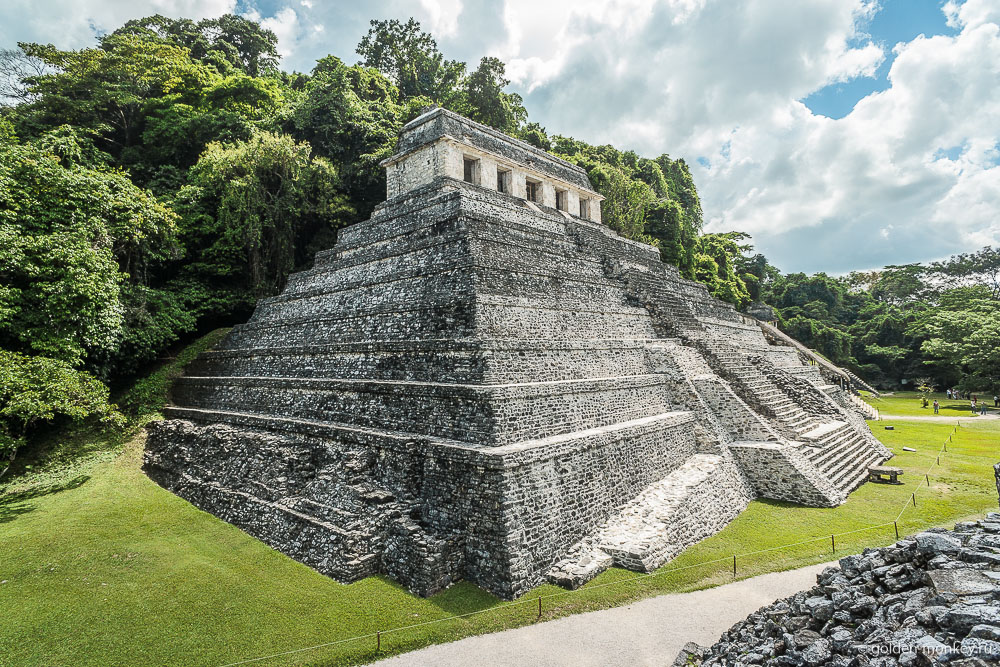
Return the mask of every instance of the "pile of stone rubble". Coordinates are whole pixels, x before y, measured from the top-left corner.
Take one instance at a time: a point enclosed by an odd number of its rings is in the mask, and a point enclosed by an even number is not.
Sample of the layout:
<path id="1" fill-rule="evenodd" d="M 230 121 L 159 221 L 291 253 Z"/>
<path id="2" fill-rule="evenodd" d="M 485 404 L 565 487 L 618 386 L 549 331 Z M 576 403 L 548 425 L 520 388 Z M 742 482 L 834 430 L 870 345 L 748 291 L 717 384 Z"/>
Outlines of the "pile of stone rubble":
<path id="1" fill-rule="evenodd" d="M 903 667 L 946 664 L 950 667 L 976 667 L 1000 663 L 1000 513 L 990 513 L 984 521 L 957 524 L 953 530 L 930 530 L 885 548 L 873 549 L 841 559 L 839 568 L 829 566 L 817 578 L 819 585 L 761 609 L 731 628 L 710 649 L 688 644 L 675 661 L 674 665 L 830 665 L 844 667 Z"/>

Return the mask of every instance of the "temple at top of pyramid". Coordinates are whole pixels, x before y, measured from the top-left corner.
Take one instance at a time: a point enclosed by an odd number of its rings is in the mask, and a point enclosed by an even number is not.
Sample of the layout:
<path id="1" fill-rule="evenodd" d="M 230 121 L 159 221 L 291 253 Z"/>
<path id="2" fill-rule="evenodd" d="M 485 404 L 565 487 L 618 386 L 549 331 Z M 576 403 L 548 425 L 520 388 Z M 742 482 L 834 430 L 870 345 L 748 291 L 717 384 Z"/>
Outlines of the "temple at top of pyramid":
<path id="1" fill-rule="evenodd" d="M 437 108 L 418 117 L 403 128 L 396 154 L 382 162 L 387 175 L 387 195 L 390 200 L 418 187 L 430 184 L 439 177 L 448 177 L 507 194 L 524 201 L 550 208 L 588 220 L 601 222 L 600 202 L 605 198 L 594 191 L 585 170 L 526 143 L 442 109 Z"/>
<path id="2" fill-rule="evenodd" d="M 166 420 L 150 426 L 144 468 L 154 481 L 291 556 L 345 583 L 382 573 L 427 596 L 462 578 L 509 599 L 546 580 L 576 587 L 612 565 L 649 572 L 727 524 L 756 496 L 819 506 L 837 505 L 866 478 L 867 467 L 890 456 L 863 422 L 870 408 L 846 389 L 852 379 L 769 325 L 741 314 L 662 262 L 656 248 L 620 237 L 601 223 L 601 198 L 579 167 L 446 110 L 433 109 L 403 127 L 396 154 L 385 161 L 388 199 L 365 221 L 342 230 L 335 248 L 318 253 L 313 267 L 291 276 L 282 295 L 260 301 L 250 321 L 234 328 L 217 348 L 201 355 L 175 385 Z"/>

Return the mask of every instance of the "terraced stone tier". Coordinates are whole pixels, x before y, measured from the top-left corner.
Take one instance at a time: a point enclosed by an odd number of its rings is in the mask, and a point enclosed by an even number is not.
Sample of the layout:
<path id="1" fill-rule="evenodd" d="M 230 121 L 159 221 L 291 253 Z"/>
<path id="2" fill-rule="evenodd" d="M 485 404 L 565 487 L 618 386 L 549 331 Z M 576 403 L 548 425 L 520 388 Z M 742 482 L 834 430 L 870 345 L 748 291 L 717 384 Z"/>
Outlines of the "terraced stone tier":
<path id="1" fill-rule="evenodd" d="M 388 381 L 435 381 L 460 384 L 502 384 L 613 377 L 645 374 L 654 371 L 647 349 L 648 340 L 584 339 L 547 340 L 533 339 L 467 339 L 463 340 L 423 340 L 341 343 L 321 345 L 245 348 L 207 351 L 187 367 L 190 376 L 244 376 L 261 377 L 370 379 Z"/>
<path id="2" fill-rule="evenodd" d="M 686 547 L 717 532 L 744 509 L 752 496 L 752 490 L 741 478 L 732 460 L 717 455 L 695 454 L 667 476 L 644 489 L 636 498 L 602 524 L 593 536 L 574 546 L 567 557 L 553 567 L 546 576 L 554 583 L 576 588 L 612 565 L 642 572 L 651 572 L 678 554 Z"/>
<path id="3" fill-rule="evenodd" d="M 492 446 L 608 425 L 667 412 L 671 409 L 663 378 L 657 374 L 645 375 L 500 385 L 463 385 L 442 383 L 298 378 L 221 377 L 182 377 L 174 387 L 173 400 L 186 407 L 216 410 L 238 405 L 241 412 L 263 415 L 278 414 L 297 419 L 308 419 L 368 427 L 392 424 L 396 430 Z"/>

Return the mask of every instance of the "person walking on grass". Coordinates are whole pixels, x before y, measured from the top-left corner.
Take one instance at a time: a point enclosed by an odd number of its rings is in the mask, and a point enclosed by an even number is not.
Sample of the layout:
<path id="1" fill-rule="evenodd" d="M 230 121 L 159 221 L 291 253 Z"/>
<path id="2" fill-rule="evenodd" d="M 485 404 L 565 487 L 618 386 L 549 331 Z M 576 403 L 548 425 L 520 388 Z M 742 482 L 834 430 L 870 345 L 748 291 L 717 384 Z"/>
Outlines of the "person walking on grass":
<path id="1" fill-rule="evenodd" d="M 933 408 L 934 414 L 939 414 L 939 402 L 936 398 L 933 403 Z"/>
<path id="2" fill-rule="evenodd" d="M 994 407 L 1000 407 L 1000 396 L 995 395 L 994 398 Z"/>
<path id="3" fill-rule="evenodd" d="M 976 402 L 973 398 L 970 402 L 972 414 L 975 416 L 978 412 Z"/>
<path id="4" fill-rule="evenodd" d="M 984 417 L 987 413 L 987 405 L 985 399 L 981 404 L 980 411 L 980 415 Z"/>

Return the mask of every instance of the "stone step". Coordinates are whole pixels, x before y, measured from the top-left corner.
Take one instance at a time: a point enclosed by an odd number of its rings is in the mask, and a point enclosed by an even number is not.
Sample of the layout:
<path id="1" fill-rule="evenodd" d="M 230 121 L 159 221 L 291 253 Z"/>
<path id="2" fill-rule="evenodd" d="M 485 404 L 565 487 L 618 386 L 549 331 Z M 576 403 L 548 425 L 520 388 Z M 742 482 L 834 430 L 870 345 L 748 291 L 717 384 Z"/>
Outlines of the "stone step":
<path id="1" fill-rule="evenodd" d="M 826 464 L 824 471 L 833 484 L 839 484 L 843 477 L 847 476 L 866 460 L 875 455 L 868 448 L 862 439 L 859 438 L 850 442 L 838 459 L 829 460 Z"/>
<path id="2" fill-rule="evenodd" d="M 636 498 L 602 524 L 592 537 L 579 544 L 571 550 L 570 557 L 557 564 L 549 574 L 550 581 L 568 580 L 571 586 L 579 585 L 576 581 L 590 579 L 595 571 L 614 565 L 635 571 L 650 572 L 675 556 L 688 546 L 713 533 L 738 513 L 749 499 L 736 490 L 721 456 L 697 453 L 663 479 L 649 486 Z"/>
<path id="3" fill-rule="evenodd" d="M 813 419 L 794 403 L 771 406 L 778 418 L 789 423 L 793 421 L 800 422 L 804 419 Z"/>
<path id="4" fill-rule="evenodd" d="M 830 434 L 820 441 L 820 446 L 826 449 L 837 446 L 843 442 L 845 438 L 849 438 L 856 434 L 853 428 L 849 426 L 845 426 Z"/>
<path id="5" fill-rule="evenodd" d="M 852 432 L 833 445 L 822 448 L 815 452 L 811 459 L 814 465 L 825 472 L 831 472 L 833 468 L 837 467 L 846 455 L 850 455 L 855 448 L 857 434 Z"/>
<path id="6" fill-rule="evenodd" d="M 831 421 L 821 424 L 811 431 L 803 434 L 804 438 L 821 443 L 823 438 L 843 429 L 848 423 L 841 421 Z"/>
<path id="7" fill-rule="evenodd" d="M 837 433 L 836 436 L 820 444 L 820 445 L 825 453 L 842 446 L 847 442 L 851 441 L 857 434 L 851 429 L 846 429 Z"/>
<path id="8" fill-rule="evenodd" d="M 857 466 L 855 475 L 849 476 L 845 475 L 839 483 L 839 488 L 847 492 L 853 491 L 867 481 L 868 475 L 868 468 L 874 465 L 881 463 L 884 459 L 881 455 L 873 454 Z"/>
<path id="9" fill-rule="evenodd" d="M 880 455 L 863 447 L 849 462 L 846 462 L 829 477 L 830 481 L 839 488 L 846 490 L 853 490 L 854 480 L 866 478 L 867 470 L 870 466 L 878 463 L 881 459 Z"/>

